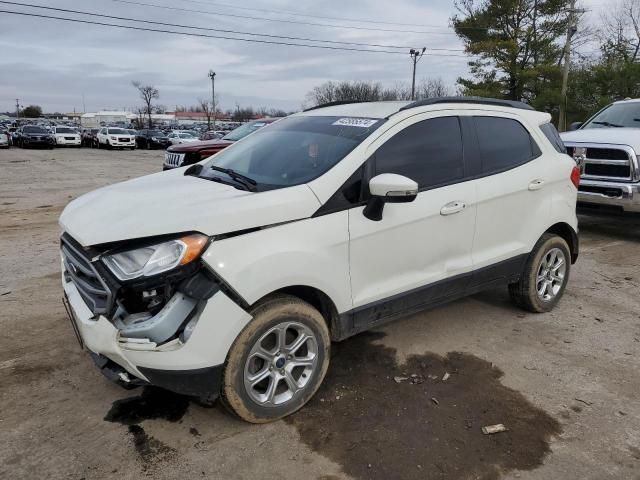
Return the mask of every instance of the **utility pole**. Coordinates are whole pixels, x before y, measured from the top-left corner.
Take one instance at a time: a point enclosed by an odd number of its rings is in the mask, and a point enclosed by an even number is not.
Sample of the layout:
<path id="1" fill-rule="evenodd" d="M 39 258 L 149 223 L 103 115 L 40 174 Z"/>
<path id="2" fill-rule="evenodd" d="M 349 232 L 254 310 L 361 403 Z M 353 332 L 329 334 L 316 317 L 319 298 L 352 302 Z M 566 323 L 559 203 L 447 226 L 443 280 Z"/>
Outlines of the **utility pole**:
<path id="1" fill-rule="evenodd" d="M 410 49 L 410 55 L 412 59 L 413 65 L 412 87 L 411 94 L 411 100 L 415 100 L 415 90 L 416 68 L 417 62 L 421 59 L 425 52 L 426 48 L 427 47 L 423 47 L 422 50 L 414 49 Z"/>
<path id="2" fill-rule="evenodd" d="M 212 98 L 213 120 L 213 130 L 215 130 L 216 116 L 216 112 L 215 91 L 215 79 L 216 73 L 212 70 L 210 70 L 208 75 L 211 79 L 212 85 Z"/>
<path id="3" fill-rule="evenodd" d="M 569 11 L 566 40 L 563 55 L 562 81 L 561 90 L 561 100 L 559 108 L 559 114 L 558 127 L 560 131 L 566 131 L 566 113 L 567 101 L 568 79 L 570 66 L 571 46 L 572 39 L 577 31 L 577 13 L 584 13 L 585 10 L 576 9 L 576 0 L 571 0 L 571 5 Z"/>
<path id="4" fill-rule="evenodd" d="M 20 118 L 19 117 L 20 110 L 19 103 L 19 99 L 16 99 L 16 119 Z"/>

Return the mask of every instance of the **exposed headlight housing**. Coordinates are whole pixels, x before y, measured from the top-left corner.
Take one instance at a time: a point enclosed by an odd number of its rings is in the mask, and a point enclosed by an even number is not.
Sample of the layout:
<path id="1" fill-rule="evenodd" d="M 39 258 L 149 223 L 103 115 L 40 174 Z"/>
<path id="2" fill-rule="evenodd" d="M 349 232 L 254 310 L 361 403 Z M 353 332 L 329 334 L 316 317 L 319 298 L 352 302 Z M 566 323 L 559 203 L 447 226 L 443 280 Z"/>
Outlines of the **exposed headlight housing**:
<path id="1" fill-rule="evenodd" d="M 199 258 L 209 240 L 207 236 L 200 234 L 194 234 L 152 245 L 104 256 L 103 261 L 112 273 L 121 281 L 126 281 L 142 277 L 150 277 L 173 269 L 179 266 L 185 265 Z"/>

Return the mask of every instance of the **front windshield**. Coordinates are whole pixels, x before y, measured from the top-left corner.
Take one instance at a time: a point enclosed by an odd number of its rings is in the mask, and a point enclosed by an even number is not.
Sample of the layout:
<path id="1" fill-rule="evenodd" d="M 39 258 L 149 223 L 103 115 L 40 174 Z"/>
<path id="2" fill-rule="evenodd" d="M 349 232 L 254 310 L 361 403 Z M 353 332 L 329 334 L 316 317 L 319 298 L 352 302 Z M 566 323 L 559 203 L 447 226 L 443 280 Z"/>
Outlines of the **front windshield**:
<path id="1" fill-rule="evenodd" d="M 74 129 L 66 127 L 57 127 L 56 129 L 56 133 L 76 133 L 76 131 Z"/>
<path id="2" fill-rule="evenodd" d="M 45 128 L 37 126 L 28 126 L 23 128 L 23 132 L 28 133 L 41 133 L 39 134 L 50 133 Z"/>
<path id="3" fill-rule="evenodd" d="M 148 134 L 156 137 L 160 136 L 161 137 L 166 135 L 162 132 L 158 130 L 149 130 Z"/>
<path id="4" fill-rule="evenodd" d="M 267 122 L 261 121 L 253 121 L 245 124 L 237 128 L 223 137 L 224 140 L 237 141 L 241 139 L 268 124 Z"/>
<path id="5" fill-rule="evenodd" d="M 227 175 L 211 167 L 230 169 L 255 181 L 258 190 L 267 190 L 306 183 L 322 175 L 340 161 L 385 121 L 381 119 L 352 118 L 321 116 L 304 116 L 286 118 L 263 129 L 217 154 L 204 164 L 200 176 L 207 179 Z"/>
<path id="6" fill-rule="evenodd" d="M 127 130 L 118 128 L 109 128 L 108 130 L 108 134 L 123 135 L 129 135 L 129 133 Z"/>
<path id="7" fill-rule="evenodd" d="M 582 126 L 583 129 L 592 128 L 606 128 L 615 127 L 640 128 L 640 102 L 626 102 L 624 103 L 618 103 L 610 105 L 598 113 Z"/>
<path id="8" fill-rule="evenodd" d="M 194 138 L 194 136 L 190 133 L 181 133 L 180 132 L 179 137 L 183 139 L 187 139 Z"/>

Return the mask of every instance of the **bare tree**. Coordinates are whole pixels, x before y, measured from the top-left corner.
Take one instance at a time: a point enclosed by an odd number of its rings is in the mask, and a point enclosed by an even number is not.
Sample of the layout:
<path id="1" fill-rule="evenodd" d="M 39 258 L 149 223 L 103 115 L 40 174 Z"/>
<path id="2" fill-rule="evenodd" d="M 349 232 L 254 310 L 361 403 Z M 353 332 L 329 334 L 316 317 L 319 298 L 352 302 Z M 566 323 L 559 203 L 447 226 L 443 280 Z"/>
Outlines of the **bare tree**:
<path id="1" fill-rule="evenodd" d="M 151 117 L 153 105 L 152 106 L 153 101 L 159 98 L 159 92 L 157 88 L 151 85 L 143 85 L 138 81 L 133 81 L 132 85 L 139 91 L 140 97 L 143 101 L 145 105 L 145 112 L 147 116 L 148 120 L 148 127 L 152 128 L 153 126 Z"/>
<path id="2" fill-rule="evenodd" d="M 441 78 L 423 78 L 416 88 L 416 99 L 424 99 L 449 96 L 451 95 L 451 90 L 444 82 Z"/>
<path id="3" fill-rule="evenodd" d="M 207 120 L 207 128 L 210 129 L 211 127 L 211 120 L 213 116 L 213 111 L 212 106 L 210 101 L 202 98 L 198 98 L 198 103 L 197 107 L 201 112 L 205 113 Z"/>
<path id="4" fill-rule="evenodd" d="M 394 87 L 384 88 L 379 82 L 347 81 L 337 83 L 329 81 L 312 89 L 307 95 L 307 100 L 315 105 L 319 105 L 337 101 L 372 101 L 411 100 L 411 89 L 409 85 L 404 83 L 397 83 Z M 451 95 L 451 91 L 441 78 L 423 78 L 417 87 L 416 94 L 417 99 Z"/>
<path id="5" fill-rule="evenodd" d="M 602 16 L 602 26 L 598 34 L 606 53 L 610 53 L 625 58 L 630 62 L 634 62 L 639 59 L 640 53 L 640 0 L 621 0 Z"/>

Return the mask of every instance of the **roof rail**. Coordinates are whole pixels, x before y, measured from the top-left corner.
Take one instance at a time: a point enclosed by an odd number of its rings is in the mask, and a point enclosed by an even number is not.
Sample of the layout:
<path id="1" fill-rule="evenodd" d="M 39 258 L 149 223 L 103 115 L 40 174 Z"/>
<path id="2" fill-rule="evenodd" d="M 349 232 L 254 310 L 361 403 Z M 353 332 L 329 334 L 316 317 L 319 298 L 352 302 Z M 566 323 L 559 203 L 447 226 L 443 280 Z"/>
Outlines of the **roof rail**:
<path id="1" fill-rule="evenodd" d="M 534 110 L 534 108 L 527 104 L 517 101 L 489 98 L 474 96 L 452 96 L 448 97 L 440 97 L 432 98 L 416 101 L 401 108 L 399 111 L 402 111 L 416 107 L 433 105 L 447 103 L 465 103 L 489 105 L 506 107 L 527 110 Z"/>
<path id="2" fill-rule="evenodd" d="M 341 100 L 339 101 L 335 101 L 322 104 L 312 107 L 303 110 L 303 112 L 306 112 L 322 108 L 341 105 L 357 103 L 368 103 L 364 101 L 354 100 Z"/>

